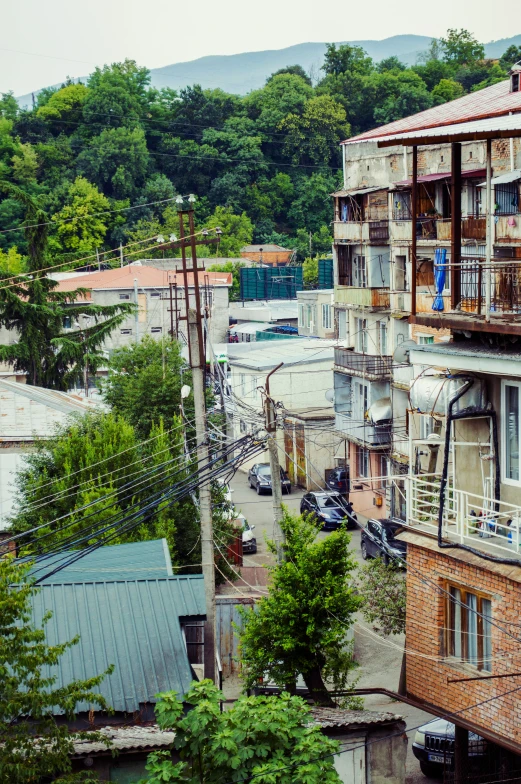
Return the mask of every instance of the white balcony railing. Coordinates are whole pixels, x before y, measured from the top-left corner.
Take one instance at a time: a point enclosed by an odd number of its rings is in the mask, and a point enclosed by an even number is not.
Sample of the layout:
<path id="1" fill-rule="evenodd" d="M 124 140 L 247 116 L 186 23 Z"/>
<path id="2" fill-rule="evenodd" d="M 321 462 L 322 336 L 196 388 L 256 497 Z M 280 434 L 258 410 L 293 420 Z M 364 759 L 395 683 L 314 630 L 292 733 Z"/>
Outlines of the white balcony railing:
<path id="1" fill-rule="evenodd" d="M 448 484 L 445 490 L 445 500 L 442 523 L 442 536 L 445 541 L 467 545 L 499 557 L 521 558 L 521 507 L 457 489 Z M 405 484 L 407 504 L 407 526 L 437 535 L 441 477 L 437 475 L 405 476 Z"/>

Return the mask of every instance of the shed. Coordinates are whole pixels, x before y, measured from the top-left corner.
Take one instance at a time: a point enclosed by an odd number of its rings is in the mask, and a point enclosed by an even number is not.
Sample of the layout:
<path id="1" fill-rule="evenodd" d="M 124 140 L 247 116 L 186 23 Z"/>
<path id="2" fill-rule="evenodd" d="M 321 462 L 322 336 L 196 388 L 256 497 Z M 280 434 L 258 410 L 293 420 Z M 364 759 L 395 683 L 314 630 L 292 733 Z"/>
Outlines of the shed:
<path id="1" fill-rule="evenodd" d="M 56 687 L 67 684 L 75 678 L 89 678 L 101 673 L 113 664 L 114 672 L 106 677 L 98 689 L 113 709 L 112 724 L 154 720 L 154 706 L 158 692 L 174 690 L 182 697 L 195 677 L 189 662 L 183 632 L 183 624 L 205 620 L 204 580 L 200 574 L 161 579 L 87 582 L 43 583 L 40 591 L 31 597 L 32 622 L 36 628 L 41 628 L 44 615 L 51 610 L 53 618 L 44 626 L 48 645 L 57 645 L 79 635 L 79 643 L 66 651 L 55 668 L 45 674 L 56 676 Z M 89 723 L 88 712 L 93 706 L 83 702 L 77 706 L 76 728 L 85 729 Z M 95 724 L 107 723 L 107 716 L 94 714 Z"/>

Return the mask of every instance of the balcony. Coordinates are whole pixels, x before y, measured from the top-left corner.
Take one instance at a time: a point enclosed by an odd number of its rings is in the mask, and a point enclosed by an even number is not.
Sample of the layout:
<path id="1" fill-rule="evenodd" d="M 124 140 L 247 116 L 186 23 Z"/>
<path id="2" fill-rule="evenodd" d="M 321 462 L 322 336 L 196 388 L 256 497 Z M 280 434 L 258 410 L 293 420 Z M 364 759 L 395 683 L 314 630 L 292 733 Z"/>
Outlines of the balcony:
<path id="1" fill-rule="evenodd" d="M 370 242 L 380 242 L 382 241 L 387 242 L 389 239 L 389 220 L 380 220 L 378 221 L 369 221 L 369 238 Z"/>
<path id="2" fill-rule="evenodd" d="M 339 368 L 349 371 L 349 374 L 363 377 L 370 380 L 388 379 L 392 377 L 392 372 L 393 360 L 392 356 L 386 356 L 372 355 L 355 352 L 349 349 L 337 347 L 334 350 L 334 364 Z"/>
<path id="3" fill-rule="evenodd" d="M 442 522 L 442 537 L 447 542 L 463 544 L 480 550 L 487 554 L 502 557 L 521 559 L 521 507 L 476 495 L 447 485 Z M 405 481 L 407 504 L 407 526 L 413 530 L 437 536 L 438 530 L 438 516 L 440 505 L 440 475 L 408 476 Z"/>
<path id="4" fill-rule="evenodd" d="M 351 286 L 343 286 L 337 285 L 335 288 L 335 302 L 339 304 L 349 305 L 377 310 L 386 309 L 390 309 L 390 293 L 388 288 L 363 288 Z"/>
<path id="5" fill-rule="evenodd" d="M 496 231 L 496 242 L 517 242 L 521 241 L 521 214 L 514 214 L 516 215 L 504 216 L 498 216 L 498 221 L 495 227 Z"/>
<path id="6" fill-rule="evenodd" d="M 335 429 L 346 436 L 350 440 L 363 446 L 370 447 L 385 446 L 391 443 L 392 424 L 373 425 L 368 421 L 362 421 L 337 412 L 335 416 Z"/>
<path id="7" fill-rule="evenodd" d="M 341 221 L 335 221 L 333 225 L 334 227 L 334 240 L 342 240 L 354 243 L 360 243 L 369 240 L 369 225 L 367 222 L 357 221 L 349 221 L 345 222 Z"/>

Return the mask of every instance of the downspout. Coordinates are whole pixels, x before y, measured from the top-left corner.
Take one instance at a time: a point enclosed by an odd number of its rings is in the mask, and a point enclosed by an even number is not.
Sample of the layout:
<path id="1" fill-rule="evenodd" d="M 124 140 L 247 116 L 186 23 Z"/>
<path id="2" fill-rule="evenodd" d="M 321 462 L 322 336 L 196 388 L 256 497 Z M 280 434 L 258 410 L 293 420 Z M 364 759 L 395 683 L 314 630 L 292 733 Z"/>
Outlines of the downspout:
<path id="1" fill-rule="evenodd" d="M 498 563 L 519 566 L 519 559 L 500 558 L 490 555 L 470 546 L 458 543 L 442 542 L 443 515 L 445 503 L 445 491 L 447 483 L 449 450 L 451 429 L 452 422 L 461 419 L 473 417 L 480 413 L 486 413 L 491 416 L 493 423 L 493 437 L 496 471 L 494 492 L 495 496 L 496 512 L 500 499 L 500 471 L 498 447 L 497 419 L 495 411 L 489 412 L 470 411 L 467 413 L 453 414 L 453 408 L 457 401 L 473 386 L 474 378 L 458 376 L 456 378 L 466 378 L 466 383 L 449 402 L 445 436 L 445 448 L 440 489 L 437 544 L 440 549 L 458 548 L 470 552 L 486 560 Z"/>
<path id="2" fill-rule="evenodd" d="M 514 141 L 513 137 L 510 137 L 509 141 L 510 147 L 510 167 L 511 171 L 514 171 Z M 509 116 L 511 116 L 513 112 L 509 112 Z"/>

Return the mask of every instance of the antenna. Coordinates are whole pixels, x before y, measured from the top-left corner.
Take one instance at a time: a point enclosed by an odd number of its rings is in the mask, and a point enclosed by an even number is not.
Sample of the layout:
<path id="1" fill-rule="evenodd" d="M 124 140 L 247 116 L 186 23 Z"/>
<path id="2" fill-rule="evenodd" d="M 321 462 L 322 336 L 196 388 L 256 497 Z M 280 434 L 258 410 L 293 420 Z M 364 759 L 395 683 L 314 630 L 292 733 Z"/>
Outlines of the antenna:
<path id="1" fill-rule="evenodd" d="M 333 403 L 334 403 L 334 389 L 328 389 L 325 394 L 325 398 L 328 402 Z"/>
<path id="2" fill-rule="evenodd" d="M 417 347 L 417 343 L 413 340 L 406 340 L 397 346 L 393 354 L 393 362 L 397 364 L 402 365 L 410 364 L 410 352 L 412 349 Z"/>

